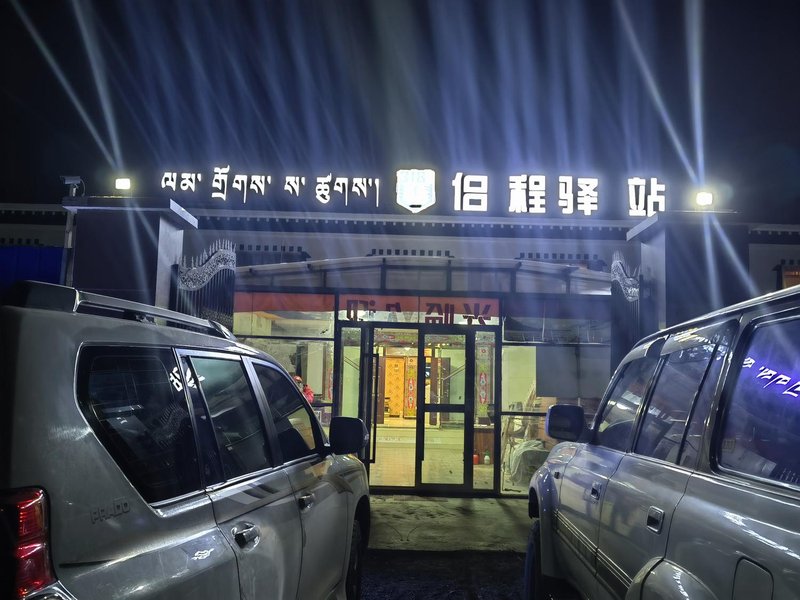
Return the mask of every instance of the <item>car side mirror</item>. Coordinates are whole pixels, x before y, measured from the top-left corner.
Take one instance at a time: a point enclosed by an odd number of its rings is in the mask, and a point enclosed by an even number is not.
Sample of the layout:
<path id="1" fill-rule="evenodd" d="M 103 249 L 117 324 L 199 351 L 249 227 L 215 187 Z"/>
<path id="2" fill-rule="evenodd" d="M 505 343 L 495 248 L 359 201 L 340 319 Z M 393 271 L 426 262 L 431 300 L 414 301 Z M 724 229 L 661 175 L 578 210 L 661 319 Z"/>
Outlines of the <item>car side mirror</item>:
<path id="1" fill-rule="evenodd" d="M 545 427 L 548 436 L 561 441 L 577 441 L 585 431 L 584 411 L 582 407 L 574 405 L 558 404 L 549 407 L 547 413 Z"/>
<path id="2" fill-rule="evenodd" d="M 338 454 L 349 454 L 356 453 L 366 446 L 369 440 L 369 434 L 362 420 L 358 418 L 337 416 L 332 418 L 329 432 L 330 446 L 333 453 Z"/>

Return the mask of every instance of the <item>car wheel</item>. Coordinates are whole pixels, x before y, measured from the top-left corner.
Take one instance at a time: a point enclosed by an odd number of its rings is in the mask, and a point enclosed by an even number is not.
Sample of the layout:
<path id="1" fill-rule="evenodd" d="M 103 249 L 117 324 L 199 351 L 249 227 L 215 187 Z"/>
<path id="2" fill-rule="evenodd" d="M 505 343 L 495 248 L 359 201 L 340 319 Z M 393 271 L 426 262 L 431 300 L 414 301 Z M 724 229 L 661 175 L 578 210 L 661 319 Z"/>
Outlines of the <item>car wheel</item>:
<path id="1" fill-rule="evenodd" d="M 358 600 L 361 596 L 362 560 L 364 550 L 362 540 L 362 534 L 359 520 L 354 520 L 351 542 L 349 560 L 346 579 L 346 596 L 347 600 Z"/>
<path id="2" fill-rule="evenodd" d="M 546 600 L 550 598 L 548 578 L 544 577 L 541 572 L 541 555 L 540 532 L 540 523 L 539 519 L 535 519 L 532 524 L 529 535 L 525 560 L 525 564 L 523 598 L 526 600 Z"/>

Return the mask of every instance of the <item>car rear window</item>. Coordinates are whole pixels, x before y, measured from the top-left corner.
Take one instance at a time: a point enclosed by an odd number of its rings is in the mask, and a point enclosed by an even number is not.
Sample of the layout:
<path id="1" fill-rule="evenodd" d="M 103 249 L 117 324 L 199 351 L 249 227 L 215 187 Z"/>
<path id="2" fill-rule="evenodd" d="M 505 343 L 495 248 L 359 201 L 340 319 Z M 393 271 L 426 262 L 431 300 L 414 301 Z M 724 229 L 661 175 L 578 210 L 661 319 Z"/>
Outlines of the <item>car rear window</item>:
<path id="1" fill-rule="evenodd" d="M 168 349 L 139 349 L 108 347 L 87 347 L 81 353 L 79 361 L 78 396 L 80 408 L 100 441 L 144 499 L 151 503 L 183 495 L 200 489 L 198 461 L 187 401 L 180 384 L 180 374 L 172 351 Z"/>
<path id="2" fill-rule="evenodd" d="M 800 487 L 800 320 L 796 319 L 757 327 L 749 341 L 725 410 L 718 450 L 719 464 L 727 469 Z"/>

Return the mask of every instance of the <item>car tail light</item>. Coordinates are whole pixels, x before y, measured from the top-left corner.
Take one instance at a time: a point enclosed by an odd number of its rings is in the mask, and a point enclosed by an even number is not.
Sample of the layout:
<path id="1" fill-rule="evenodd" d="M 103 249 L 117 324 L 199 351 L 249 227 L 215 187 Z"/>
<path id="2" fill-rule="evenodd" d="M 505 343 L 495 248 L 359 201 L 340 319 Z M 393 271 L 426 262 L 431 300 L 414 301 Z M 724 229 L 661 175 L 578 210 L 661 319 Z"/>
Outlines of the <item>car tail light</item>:
<path id="1" fill-rule="evenodd" d="M 25 488 L 0 493 L 0 525 L 5 530 L 1 537 L 7 540 L 7 546 L 4 550 L 5 557 L 3 566 L 11 580 L 6 584 L 12 586 L 12 598 L 22 599 L 32 592 L 48 586 L 56 581 L 50 558 L 48 520 L 48 505 L 44 490 L 37 488 Z M 8 593 L 7 589 L 1 593 Z"/>

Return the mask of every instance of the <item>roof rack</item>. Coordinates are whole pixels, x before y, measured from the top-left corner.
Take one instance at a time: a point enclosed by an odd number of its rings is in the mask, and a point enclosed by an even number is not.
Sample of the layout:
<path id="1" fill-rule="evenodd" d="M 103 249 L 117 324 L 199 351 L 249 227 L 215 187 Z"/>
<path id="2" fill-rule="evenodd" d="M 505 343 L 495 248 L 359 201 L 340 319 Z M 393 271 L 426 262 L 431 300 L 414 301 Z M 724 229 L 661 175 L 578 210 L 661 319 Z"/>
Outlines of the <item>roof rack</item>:
<path id="1" fill-rule="evenodd" d="M 84 292 L 71 287 L 35 281 L 22 281 L 14 284 L 4 299 L 5 304 L 16 306 L 77 313 L 90 313 L 159 325 L 154 319 L 162 319 L 164 325 L 192 330 L 232 341 L 236 340 L 235 336 L 220 323 L 141 303 L 88 292 Z"/>

